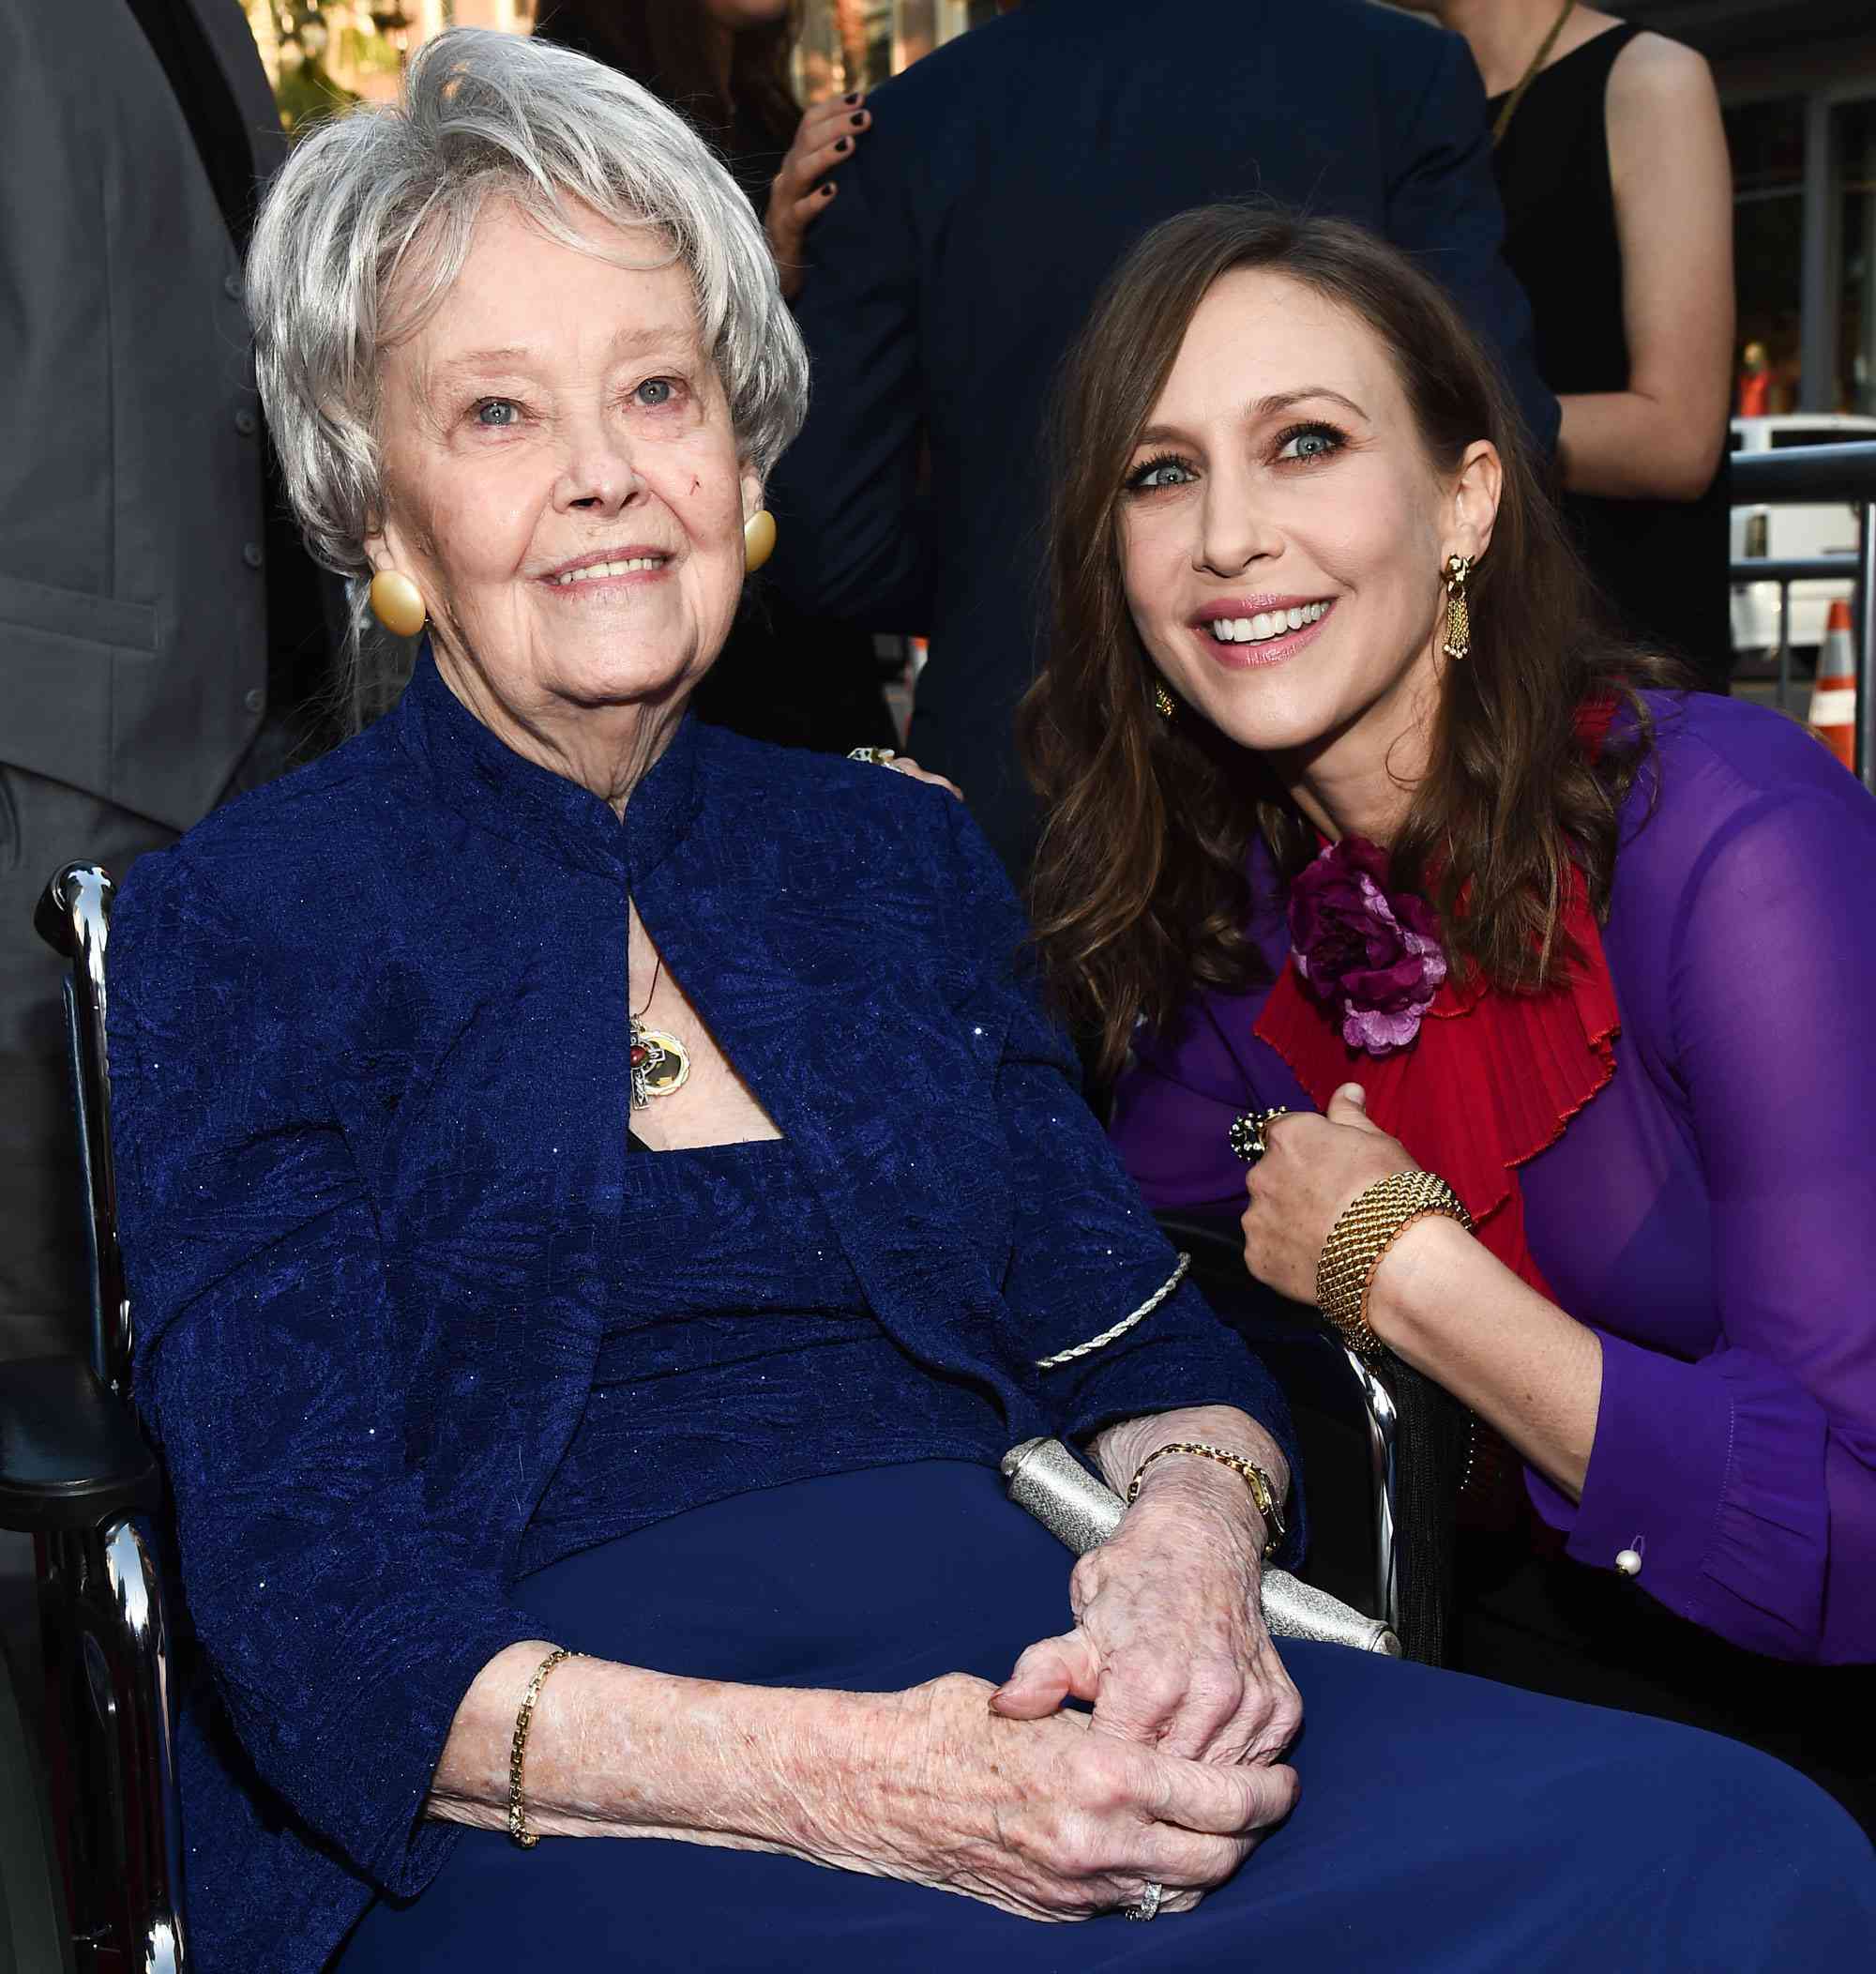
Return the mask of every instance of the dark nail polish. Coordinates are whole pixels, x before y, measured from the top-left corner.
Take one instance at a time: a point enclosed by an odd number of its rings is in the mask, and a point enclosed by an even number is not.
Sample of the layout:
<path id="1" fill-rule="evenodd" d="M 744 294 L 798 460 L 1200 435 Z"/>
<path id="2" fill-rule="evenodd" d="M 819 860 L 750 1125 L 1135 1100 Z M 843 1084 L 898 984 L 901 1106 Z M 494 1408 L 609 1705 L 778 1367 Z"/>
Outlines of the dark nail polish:
<path id="1" fill-rule="evenodd" d="M 818 189 L 819 196 L 825 198 L 832 195 L 834 189 L 831 183 L 824 182 Z"/>
<path id="2" fill-rule="evenodd" d="M 851 139 L 843 137 L 836 141 L 834 147 L 838 152 L 847 152 L 851 147 Z"/>
<path id="3" fill-rule="evenodd" d="M 861 100 L 861 93 L 857 91 L 848 93 L 842 99 L 850 106 L 855 105 Z"/>
<path id="4" fill-rule="evenodd" d="M 855 127 L 862 126 L 866 120 L 864 113 L 858 113 L 850 117 L 850 123 Z"/>

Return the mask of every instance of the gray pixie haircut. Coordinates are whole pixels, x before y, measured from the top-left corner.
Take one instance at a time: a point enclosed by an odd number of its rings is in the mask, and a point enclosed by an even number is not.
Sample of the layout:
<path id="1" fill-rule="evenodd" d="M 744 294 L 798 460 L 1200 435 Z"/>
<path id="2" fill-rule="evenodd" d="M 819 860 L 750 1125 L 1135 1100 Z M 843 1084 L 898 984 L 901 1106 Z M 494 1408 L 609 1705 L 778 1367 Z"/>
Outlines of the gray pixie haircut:
<path id="1" fill-rule="evenodd" d="M 801 425 L 809 395 L 807 353 L 781 296 L 764 235 L 743 192 L 691 126 L 632 80 L 549 42 L 466 27 L 437 36 L 412 60 L 398 105 L 356 107 L 317 127 L 298 144 L 262 204 L 248 266 L 248 304 L 255 334 L 258 386 L 294 511 L 315 557 L 351 580 L 355 628 L 361 625 L 370 568 L 363 543 L 382 511 L 381 457 L 374 434 L 381 360 L 387 346 L 418 330 L 461 273 L 477 218 L 492 196 L 508 199 L 548 235 L 584 250 L 567 207 L 578 200 L 621 227 L 648 233 L 647 268 L 682 263 L 693 287 L 701 342 L 724 387 L 740 453 L 764 478 Z"/>

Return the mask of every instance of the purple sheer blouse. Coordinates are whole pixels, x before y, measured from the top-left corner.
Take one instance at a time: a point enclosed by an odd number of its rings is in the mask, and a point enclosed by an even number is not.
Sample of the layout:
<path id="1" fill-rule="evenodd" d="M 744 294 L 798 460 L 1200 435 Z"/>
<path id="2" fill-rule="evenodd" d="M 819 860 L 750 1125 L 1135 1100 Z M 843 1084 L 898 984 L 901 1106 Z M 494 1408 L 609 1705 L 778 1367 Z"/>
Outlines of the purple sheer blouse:
<path id="1" fill-rule="evenodd" d="M 1876 1660 L 1876 801 L 1803 731 L 1776 714 L 1726 699 L 1654 695 L 1659 751 L 1628 801 L 1604 947 L 1622 1018 L 1613 1080 L 1521 1174 L 1530 1246 L 1560 1305 L 1601 1337 L 1604 1382 L 1581 1503 L 1526 1470 L 1532 1501 L 1579 1561 L 1606 1569 L 1628 1547 L 1643 1553 L 1641 1585 L 1670 1608 L 1735 1644 L 1782 1659 L 1832 1663 Z M 1160 1036 L 1142 1034 L 1118 1094 L 1112 1138 L 1154 1207 L 1242 1211 L 1245 1169 L 1225 1142 L 1230 1119 L 1244 1107 L 1313 1108 L 1280 1058 L 1253 1035 L 1268 989 L 1236 995 L 1202 990 Z M 1284 912 L 1260 848 L 1254 933 L 1273 969 L 1288 956 Z"/>

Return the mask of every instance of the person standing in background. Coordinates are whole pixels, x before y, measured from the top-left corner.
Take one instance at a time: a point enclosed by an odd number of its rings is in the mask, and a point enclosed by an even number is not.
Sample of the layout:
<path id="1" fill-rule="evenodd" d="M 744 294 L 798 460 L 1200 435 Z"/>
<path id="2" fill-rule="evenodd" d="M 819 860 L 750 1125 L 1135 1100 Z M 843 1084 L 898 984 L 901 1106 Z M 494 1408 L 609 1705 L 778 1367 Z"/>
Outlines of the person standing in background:
<path id="1" fill-rule="evenodd" d="M 909 745 L 923 764 L 959 782 L 1012 875 L 1027 869 L 1037 816 L 1017 759 L 1013 718 L 1041 649 L 1036 607 L 1046 489 L 1045 414 L 1056 369 L 1111 268 L 1151 225 L 1201 203 L 1264 195 L 1371 225 L 1435 273 L 1504 362 L 1540 455 L 1553 443 L 1557 409 L 1536 372 L 1526 303 L 1497 253 L 1503 226 L 1489 159 L 1482 94 L 1463 44 L 1427 22 L 1363 0 L 1025 0 L 1022 6 L 942 47 L 873 93 L 877 124 L 809 240 L 810 266 L 797 311 L 814 365 L 814 398 L 803 435 L 779 465 L 769 498 L 779 524 L 776 581 L 797 603 L 930 636 Z"/>
<path id="2" fill-rule="evenodd" d="M 870 129 L 871 116 L 857 90 L 804 113 L 794 96 L 789 69 L 799 21 L 789 0 L 549 0 L 536 36 L 624 72 L 684 114 L 719 152 L 764 226 L 785 298 L 794 304 L 803 287 L 808 231 L 839 196 L 838 172 Z M 754 738 L 842 754 L 858 746 L 892 748 L 899 737 L 886 706 L 871 633 L 862 626 L 810 615 L 764 586 L 754 589 L 730 641 L 694 702 L 700 718 Z"/>
<path id="3" fill-rule="evenodd" d="M 1769 413 L 1772 374 L 1764 343 L 1755 340 L 1747 343 L 1743 350 L 1734 415 L 1742 418 L 1765 416 Z"/>
<path id="4" fill-rule="evenodd" d="M 33 903 L 54 867 L 79 858 L 102 860 L 120 881 L 142 852 L 169 843 L 225 796 L 272 777 L 321 744 L 319 705 L 333 641 L 325 585 L 275 495 L 243 305 L 242 263 L 259 184 L 285 155 L 280 122 L 249 28 L 234 0 L 62 0 L 0 8 L 0 375 L 8 384 L 8 438 L 0 453 L 0 1356 L 71 1348 L 83 1302 L 83 1246 L 59 1003 L 60 964 L 31 931 Z"/>
<path id="5" fill-rule="evenodd" d="M 1707 687 L 1724 691 L 1730 676 L 1728 422 L 1734 332 L 1731 169 L 1717 94 L 1706 62 L 1691 49 L 1594 8 L 1552 0 L 1438 0 L 1439 18 L 1466 38 L 1483 76 L 1495 132 L 1494 166 L 1506 217 L 1505 256 L 1533 304 L 1539 368 L 1564 411 L 1558 451 L 1566 510 L 1592 571 L 1629 636 L 1684 658 Z"/>

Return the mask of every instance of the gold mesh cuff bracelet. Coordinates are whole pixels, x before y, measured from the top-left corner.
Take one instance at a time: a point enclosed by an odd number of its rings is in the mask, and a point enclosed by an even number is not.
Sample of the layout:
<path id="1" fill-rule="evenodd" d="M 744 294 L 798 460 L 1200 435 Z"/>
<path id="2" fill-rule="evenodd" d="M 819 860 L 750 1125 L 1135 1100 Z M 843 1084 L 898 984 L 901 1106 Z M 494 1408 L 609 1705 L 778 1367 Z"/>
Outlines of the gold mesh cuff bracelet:
<path id="1" fill-rule="evenodd" d="M 1388 1347 L 1369 1327 L 1366 1319 L 1369 1290 L 1381 1259 L 1410 1224 L 1430 1214 L 1455 1219 L 1470 1235 L 1475 1231 L 1472 1216 L 1449 1185 L 1436 1175 L 1417 1168 L 1396 1173 L 1365 1190 L 1337 1219 L 1318 1260 L 1315 1286 L 1318 1307 L 1354 1353 L 1369 1358 L 1384 1354 Z"/>

